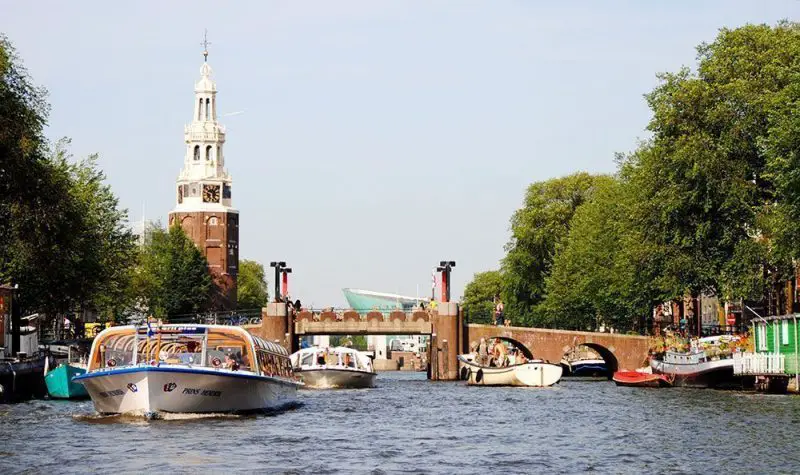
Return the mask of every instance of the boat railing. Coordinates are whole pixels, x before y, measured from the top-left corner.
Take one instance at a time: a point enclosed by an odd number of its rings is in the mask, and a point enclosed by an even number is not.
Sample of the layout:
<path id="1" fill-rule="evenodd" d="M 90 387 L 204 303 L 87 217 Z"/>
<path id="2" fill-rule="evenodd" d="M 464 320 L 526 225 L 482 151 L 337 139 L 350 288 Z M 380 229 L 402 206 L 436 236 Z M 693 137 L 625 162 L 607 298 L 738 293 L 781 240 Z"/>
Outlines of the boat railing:
<path id="1" fill-rule="evenodd" d="M 785 374 L 785 355 L 772 353 L 739 353 L 734 355 L 734 374 L 741 375 L 760 375 Z"/>

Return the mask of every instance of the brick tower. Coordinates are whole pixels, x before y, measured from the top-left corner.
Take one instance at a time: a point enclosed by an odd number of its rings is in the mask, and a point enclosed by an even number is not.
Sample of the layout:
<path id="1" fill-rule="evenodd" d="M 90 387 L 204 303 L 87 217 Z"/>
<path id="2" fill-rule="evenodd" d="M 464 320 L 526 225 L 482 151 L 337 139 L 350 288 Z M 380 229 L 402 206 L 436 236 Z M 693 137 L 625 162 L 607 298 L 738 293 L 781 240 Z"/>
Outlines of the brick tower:
<path id="1" fill-rule="evenodd" d="M 191 124 L 185 127 L 185 153 L 184 164 L 177 179 L 176 194 L 176 206 L 169 215 L 169 225 L 178 223 L 202 251 L 208 260 L 209 270 L 217 287 L 214 304 L 217 309 L 228 310 L 236 308 L 237 283 L 239 250 L 239 211 L 232 207 L 232 180 L 224 166 L 225 128 L 217 122 L 216 85 L 211 76 L 213 71 L 207 62 L 208 50 L 203 52 L 205 59 L 200 71 L 201 77 L 195 85 L 194 112 Z"/>

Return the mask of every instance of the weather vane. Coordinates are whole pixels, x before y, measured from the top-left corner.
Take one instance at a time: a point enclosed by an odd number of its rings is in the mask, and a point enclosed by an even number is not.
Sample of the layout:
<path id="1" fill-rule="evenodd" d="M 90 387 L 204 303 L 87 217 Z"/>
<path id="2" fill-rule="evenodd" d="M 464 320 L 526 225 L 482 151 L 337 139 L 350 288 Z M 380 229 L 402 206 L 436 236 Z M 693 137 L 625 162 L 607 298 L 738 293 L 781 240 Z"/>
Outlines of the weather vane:
<path id="1" fill-rule="evenodd" d="M 207 63 L 208 51 L 208 45 L 213 44 L 207 41 L 207 29 L 205 29 L 204 32 L 204 37 L 203 42 L 199 44 L 204 47 L 203 56 L 204 54 L 204 61 L 206 61 Z"/>

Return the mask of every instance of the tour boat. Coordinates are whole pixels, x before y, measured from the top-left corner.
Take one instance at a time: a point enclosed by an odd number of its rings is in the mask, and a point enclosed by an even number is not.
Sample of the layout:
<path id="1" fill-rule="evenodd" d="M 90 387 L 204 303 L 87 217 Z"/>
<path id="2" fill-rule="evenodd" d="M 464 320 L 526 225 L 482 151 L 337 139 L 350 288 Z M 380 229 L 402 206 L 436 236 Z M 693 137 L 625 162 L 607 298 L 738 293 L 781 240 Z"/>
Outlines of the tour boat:
<path id="1" fill-rule="evenodd" d="M 519 342 L 508 337 L 496 337 L 488 339 L 491 341 L 498 340 L 509 343 L 524 357 L 524 362 L 518 363 L 517 359 L 523 359 L 515 356 L 512 362 L 510 357 L 507 366 L 491 366 L 485 361 L 480 361 L 480 357 L 474 353 L 458 355 L 460 365 L 459 374 L 462 380 L 466 380 L 468 385 L 485 386 L 513 386 L 546 387 L 558 383 L 561 378 L 563 370 L 562 365 L 546 362 L 539 359 L 535 359 L 529 349 Z"/>
<path id="2" fill-rule="evenodd" d="M 223 413 L 281 409 L 289 406 L 295 402 L 297 388 L 303 384 L 294 378 L 287 351 L 282 347 L 252 335 L 241 327 L 213 325 L 149 324 L 145 326 L 131 326 L 113 327 L 102 331 L 93 342 L 87 372 L 73 379 L 85 386 L 98 412 L 104 414 L 132 413 L 152 417 L 164 413 Z"/>
<path id="3" fill-rule="evenodd" d="M 732 342 L 738 341 L 738 336 L 722 335 L 721 336 L 707 337 L 694 340 L 690 349 L 686 352 L 667 350 L 663 354 L 651 358 L 650 365 L 654 374 L 662 374 L 673 380 L 673 386 L 701 388 L 712 388 L 741 387 L 741 377 L 734 376 L 733 366 L 734 362 L 732 353 L 721 349 L 722 344 L 728 345 Z"/>
<path id="4" fill-rule="evenodd" d="M 319 389 L 338 388 L 367 388 L 374 387 L 376 376 L 371 359 L 364 354 L 354 349 L 343 347 L 337 347 L 326 349 L 315 347 L 309 347 L 292 354 L 290 358 L 295 374 L 299 375 L 306 387 Z"/>
<path id="5" fill-rule="evenodd" d="M 670 378 L 662 374 L 655 374 L 651 372 L 637 371 L 618 371 L 613 374 L 612 380 L 619 386 L 644 387 L 652 387 L 656 388 L 665 387 L 671 387 L 672 385 Z"/>

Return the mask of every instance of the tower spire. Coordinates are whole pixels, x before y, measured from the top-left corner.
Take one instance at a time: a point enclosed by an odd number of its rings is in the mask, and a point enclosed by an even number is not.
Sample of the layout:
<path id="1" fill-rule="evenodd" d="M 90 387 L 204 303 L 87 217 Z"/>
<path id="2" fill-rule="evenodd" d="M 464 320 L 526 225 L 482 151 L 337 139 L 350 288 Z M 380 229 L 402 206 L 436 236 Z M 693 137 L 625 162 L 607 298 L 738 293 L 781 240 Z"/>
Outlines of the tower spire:
<path id="1" fill-rule="evenodd" d="M 207 62 L 208 52 L 208 46 L 212 44 L 213 43 L 208 42 L 207 37 L 207 29 L 205 29 L 204 32 L 204 37 L 203 42 L 199 44 L 205 49 L 203 51 L 204 61 Z"/>

